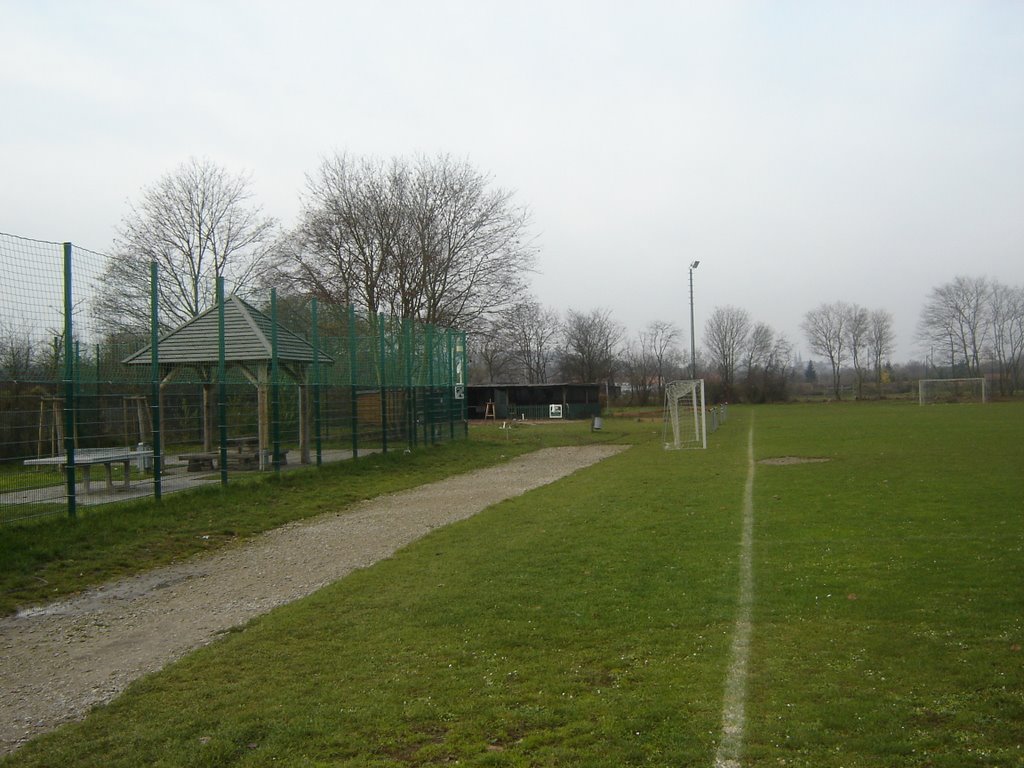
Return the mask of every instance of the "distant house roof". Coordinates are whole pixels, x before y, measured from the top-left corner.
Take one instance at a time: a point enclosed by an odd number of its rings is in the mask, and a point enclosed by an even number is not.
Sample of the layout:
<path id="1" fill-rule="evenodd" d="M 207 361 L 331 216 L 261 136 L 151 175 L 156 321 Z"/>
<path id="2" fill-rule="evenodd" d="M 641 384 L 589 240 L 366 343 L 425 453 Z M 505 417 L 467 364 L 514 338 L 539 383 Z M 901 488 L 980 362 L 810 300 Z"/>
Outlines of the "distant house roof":
<path id="1" fill-rule="evenodd" d="M 272 343 L 273 324 L 270 318 L 240 298 L 233 295 L 224 300 L 225 360 L 231 364 L 272 360 Z M 158 341 L 160 364 L 172 364 L 218 363 L 219 358 L 219 323 L 216 305 L 163 336 Z M 313 363 L 314 347 L 302 337 L 277 324 L 278 359 L 283 362 L 300 363 Z M 150 345 L 122 360 L 125 365 L 150 364 Z M 324 363 L 332 363 L 333 359 L 321 351 L 318 359 Z"/>

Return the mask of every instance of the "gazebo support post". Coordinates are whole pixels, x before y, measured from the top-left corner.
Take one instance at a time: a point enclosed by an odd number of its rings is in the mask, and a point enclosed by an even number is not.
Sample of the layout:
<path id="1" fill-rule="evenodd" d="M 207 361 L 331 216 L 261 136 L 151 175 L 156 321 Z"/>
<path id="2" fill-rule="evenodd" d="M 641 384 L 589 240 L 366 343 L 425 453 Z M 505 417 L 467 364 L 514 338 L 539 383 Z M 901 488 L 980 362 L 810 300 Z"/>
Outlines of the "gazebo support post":
<path id="1" fill-rule="evenodd" d="M 211 452 L 213 449 L 213 408 L 215 400 L 214 393 L 214 386 L 212 381 L 208 380 L 203 383 L 202 391 L 203 397 L 203 424 L 202 428 L 203 452 Z"/>

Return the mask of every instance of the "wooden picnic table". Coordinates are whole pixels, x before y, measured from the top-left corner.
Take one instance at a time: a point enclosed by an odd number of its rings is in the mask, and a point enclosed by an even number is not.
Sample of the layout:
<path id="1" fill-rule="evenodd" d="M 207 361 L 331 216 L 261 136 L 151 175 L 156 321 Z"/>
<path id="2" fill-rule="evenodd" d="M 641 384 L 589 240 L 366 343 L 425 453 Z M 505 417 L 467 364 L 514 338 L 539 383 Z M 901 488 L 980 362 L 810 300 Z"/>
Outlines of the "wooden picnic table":
<path id="1" fill-rule="evenodd" d="M 130 489 L 131 463 L 153 457 L 153 450 L 133 448 L 99 448 L 97 449 L 76 449 L 74 453 L 74 466 L 84 468 L 83 481 L 86 494 L 91 494 L 91 466 L 101 465 L 105 468 L 106 492 L 113 492 L 112 465 L 116 463 L 124 464 L 124 490 Z M 59 466 L 62 473 L 66 471 L 68 462 L 66 454 L 62 455 L 24 460 L 25 466 Z"/>

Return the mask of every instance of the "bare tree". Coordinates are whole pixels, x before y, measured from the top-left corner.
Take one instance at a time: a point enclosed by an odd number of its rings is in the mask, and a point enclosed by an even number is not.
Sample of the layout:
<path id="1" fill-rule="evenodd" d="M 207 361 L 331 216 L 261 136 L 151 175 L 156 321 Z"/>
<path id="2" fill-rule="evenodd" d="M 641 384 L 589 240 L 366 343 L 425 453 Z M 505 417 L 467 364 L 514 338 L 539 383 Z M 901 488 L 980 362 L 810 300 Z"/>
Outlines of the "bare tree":
<path id="1" fill-rule="evenodd" d="M 642 347 L 646 347 L 653 361 L 657 377 L 657 386 L 659 395 L 663 395 L 667 377 L 668 370 L 678 365 L 682 358 L 682 353 L 678 346 L 681 335 L 680 329 L 674 324 L 668 321 L 656 320 L 648 324 L 640 339 Z"/>
<path id="2" fill-rule="evenodd" d="M 262 263 L 275 226 L 274 220 L 263 215 L 259 206 L 252 205 L 249 176 L 232 174 L 210 161 L 192 158 L 143 191 L 141 200 L 133 206 L 119 227 L 112 255 L 99 284 L 93 310 L 101 328 L 109 334 L 147 327 L 151 309 L 151 262 L 159 266 L 159 310 L 161 323 L 166 327 L 181 324 L 214 305 L 216 277 L 224 277 L 233 292 L 245 295 Z"/>
<path id="3" fill-rule="evenodd" d="M 537 384 L 547 383 L 549 369 L 562 328 L 561 318 L 555 310 L 543 307 L 534 300 L 526 300 L 513 305 L 501 313 L 498 323 L 501 327 L 500 337 L 508 353 L 512 366 L 518 370 L 518 378 L 526 383 Z"/>
<path id="4" fill-rule="evenodd" d="M 515 203 L 513 193 L 494 186 L 492 179 L 466 163 L 444 155 L 410 161 L 399 157 L 387 162 L 341 154 L 324 160 L 316 173 L 308 176 L 300 223 L 275 264 L 273 279 L 308 294 L 358 307 L 372 313 L 385 312 L 434 324 L 473 326 L 479 319 L 495 315 L 523 292 L 525 275 L 532 269 L 535 248 L 526 241 L 529 211 Z"/>
<path id="5" fill-rule="evenodd" d="M 388 224 L 389 213 L 394 207 L 383 180 L 388 172 L 381 163 L 340 154 L 323 161 L 315 173 L 307 176 L 298 226 L 279 241 L 275 248 L 275 260 L 265 279 L 279 286 L 286 286 L 298 293 L 336 304 L 357 306 L 372 315 L 389 308 L 383 294 L 384 277 L 388 259 L 393 255 L 395 226 Z M 391 195 L 401 194 L 404 188 L 401 184 L 398 190 L 390 190 Z"/>
<path id="6" fill-rule="evenodd" d="M 990 301 L 991 321 L 992 327 L 991 340 L 992 356 L 997 368 L 999 379 L 1000 394 L 1010 396 L 1021 386 L 1022 368 L 1022 356 L 1024 356 L 1024 288 L 1007 286 L 997 281 L 991 284 Z"/>
<path id="7" fill-rule="evenodd" d="M 791 377 L 793 365 L 792 356 L 792 347 L 788 340 L 765 323 L 757 322 L 753 326 L 748 336 L 744 350 L 743 369 L 745 373 L 745 395 L 750 402 L 764 402 L 770 400 L 784 400 L 787 395 L 787 386 Z"/>
<path id="8" fill-rule="evenodd" d="M 751 327 L 751 319 L 746 310 L 732 306 L 722 306 L 714 309 L 705 326 L 704 343 L 710 354 L 712 367 L 719 375 L 727 397 L 730 396 L 735 384 L 736 373 L 744 350 L 746 346 Z"/>
<path id="9" fill-rule="evenodd" d="M 492 325 L 484 329 L 473 332 L 468 339 L 471 363 L 470 370 L 472 384 L 486 384 L 506 382 L 511 366 L 510 356 L 503 341 L 499 330 Z"/>
<path id="10" fill-rule="evenodd" d="M 891 313 L 885 310 L 878 309 L 870 313 L 867 344 L 868 354 L 874 371 L 876 385 L 880 395 L 882 385 L 883 367 L 888 357 L 892 355 L 895 343 L 895 332 L 893 328 L 894 321 Z"/>
<path id="11" fill-rule="evenodd" d="M 788 398 L 788 386 L 794 375 L 793 346 L 786 337 L 773 331 L 770 345 L 767 349 L 767 353 L 761 357 L 759 368 L 760 374 L 759 391 L 763 401 L 782 401 Z"/>
<path id="12" fill-rule="evenodd" d="M 42 440 L 42 425 L 36 421 L 36 411 L 40 406 L 39 395 L 45 391 L 34 382 L 53 380 L 57 377 L 43 377 L 40 362 L 45 353 L 45 343 L 31 329 L 0 318 L 0 376 L 4 383 L 0 388 L 0 413 L 4 414 L 0 422 L 0 458 L 21 458 L 32 453 Z"/>
<path id="13" fill-rule="evenodd" d="M 770 355 L 774 344 L 775 335 L 773 330 L 767 323 L 757 322 L 753 326 L 747 338 L 743 353 L 743 368 L 749 381 L 755 375 Z"/>
<path id="14" fill-rule="evenodd" d="M 0 319 L 0 378 L 11 383 L 16 390 L 19 383 L 32 379 L 37 363 L 37 358 L 41 356 L 37 348 L 40 343 L 34 336 L 29 328 L 19 327 L 9 321 Z"/>
<path id="15" fill-rule="evenodd" d="M 512 192 L 493 186 L 492 178 L 480 173 L 466 162 L 457 162 L 446 155 L 432 159 L 420 158 L 415 167 L 414 245 L 411 262 L 418 270 L 417 279 L 411 282 L 406 293 L 419 302 L 419 316 L 428 321 L 450 325 L 468 324 L 508 305 L 509 299 L 522 295 L 525 275 L 533 266 L 534 248 L 523 240 L 530 215 L 525 208 L 515 204 Z"/>
<path id="16" fill-rule="evenodd" d="M 610 385 L 614 377 L 617 350 L 624 333 L 623 327 L 613 319 L 609 310 L 596 309 L 587 314 L 570 308 L 567 314 L 563 329 L 561 356 L 561 367 L 563 375 L 567 380 L 585 383 L 604 381 Z"/>
<path id="17" fill-rule="evenodd" d="M 856 304 L 846 305 L 847 316 L 845 322 L 846 346 L 849 352 L 856 379 L 856 390 L 858 399 L 863 398 L 863 383 L 867 373 L 869 362 L 869 355 L 870 313 L 866 308 Z"/>
<path id="18" fill-rule="evenodd" d="M 646 332 L 641 332 L 638 338 L 632 343 L 626 346 L 621 355 L 623 374 L 630 387 L 630 403 L 638 405 L 648 405 L 657 382 L 658 386 L 658 368 L 651 335 Z"/>
<path id="19" fill-rule="evenodd" d="M 933 289 L 923 307 L 918 326 L 918 338 L 925 344 L 939 346 L 947 355 L 951 373 L 961 368 L 967 376 L 976 377 L 981 375 L 980 371 L 983 351 L 991 326 L 988 301 L 990 290 L 989 282 L 984 278 L 972 278 L 960 276 L 953 281 Z"/>
<path id="20" fill-rule="evenodd" d="M 801 325 L 812 351 L 828 358 L 832 371 L 833 392 L 837 400 L 841 398 L 841 369 L 847 358 L 846 339 L 846 324 L 849 314 L 847 306 L 841 302 L 823 303 L 813 310 L 807 312 Z"/>

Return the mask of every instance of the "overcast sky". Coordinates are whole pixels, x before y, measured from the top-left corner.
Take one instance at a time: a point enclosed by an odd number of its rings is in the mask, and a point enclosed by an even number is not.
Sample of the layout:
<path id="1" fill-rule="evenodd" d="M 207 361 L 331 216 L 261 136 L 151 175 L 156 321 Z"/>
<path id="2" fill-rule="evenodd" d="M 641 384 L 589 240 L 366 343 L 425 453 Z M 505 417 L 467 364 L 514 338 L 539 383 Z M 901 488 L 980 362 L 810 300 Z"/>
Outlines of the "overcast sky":
<path id="1" fill-rule="evenodd" d="M 694 278 L 698 344 L 708 315 L 715 306 L 736 305 L 785 334 L 809 357 L 799 323 L 820 302 L 848 301 L 895 314 L 899 361 L 921 356 L 912 340 L 920 308 L 930 289 L 964 273 L 1024 286 L 1024 1 L 1006 1 L 606 2 L 445 2 L 339 2 L 0 0 L 0 232 L 108 250 L 130 199 L 191 156 L 210 159 L 231 171 L 251 173 L 256 199 L 286 227 L 293 225 L 306 175 L 336 151 L 383 157 L 443 153 L 466 159 L 530 208 L 539 255 L 533 290 L 540 302 L 558 310 L 606 308 L 634 334 L 652 320 L 672 320 L 689 337 L 688 263 L 700 259 Z"/>

